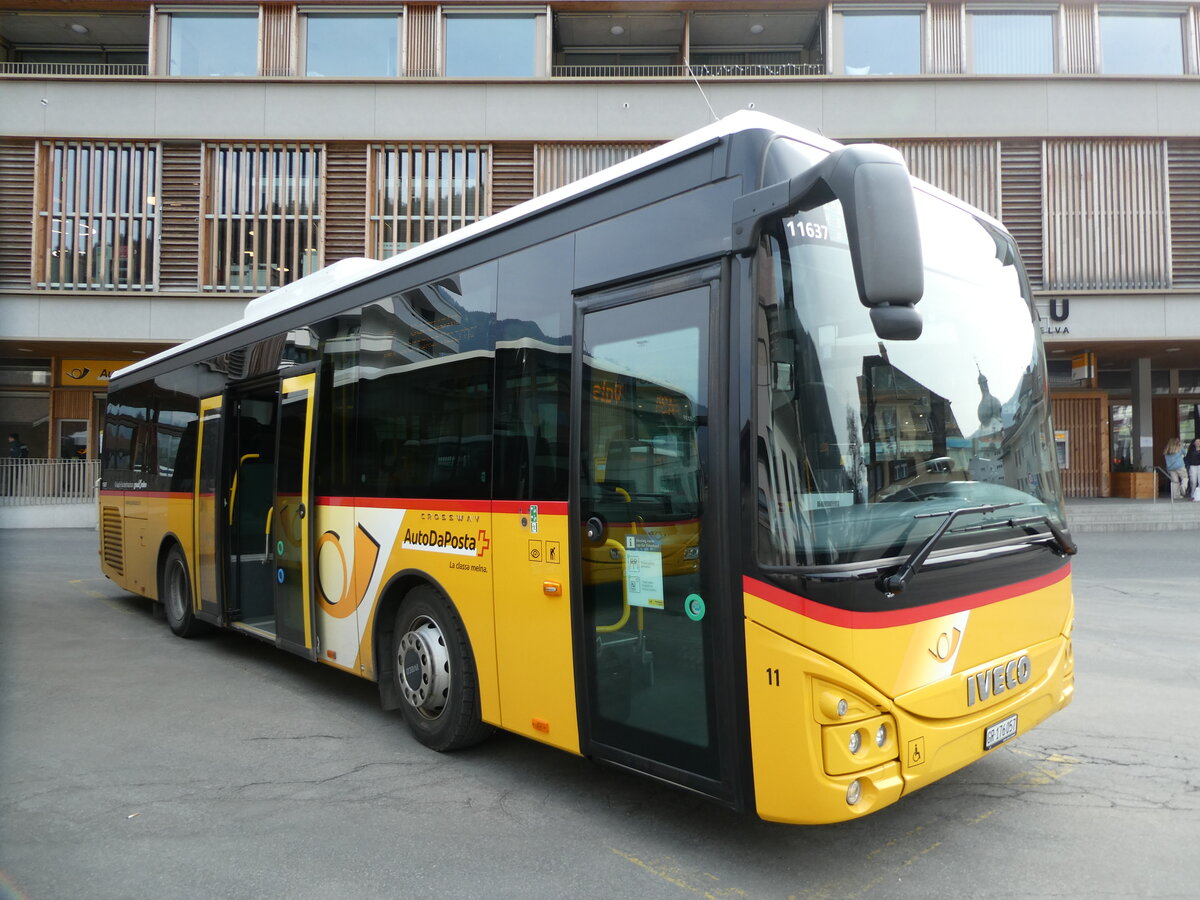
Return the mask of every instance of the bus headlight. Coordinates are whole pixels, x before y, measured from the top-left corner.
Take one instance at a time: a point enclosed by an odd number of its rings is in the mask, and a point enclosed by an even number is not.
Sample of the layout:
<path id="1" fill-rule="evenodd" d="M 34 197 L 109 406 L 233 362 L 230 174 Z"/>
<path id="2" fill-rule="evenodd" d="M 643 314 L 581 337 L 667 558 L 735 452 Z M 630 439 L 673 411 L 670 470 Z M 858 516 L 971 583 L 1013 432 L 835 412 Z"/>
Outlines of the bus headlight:
<path id="1" fill-rule="evenodd" d="M 886 724 L 880 724 L 876 730 L 875 735 L 875 742 L 877 746 L 882 749 L 887 742 L 888 734 Z"/>
<path id="2" fill-rule="evenodd" d="M 862 797 L 862 785 L 861 780 L 855 779 L 848 785 L 846 793 L 846 801 L 849 806 L 853 806 L 859 803 Z"/>
<path id="3" fill-rule="evenodd" d="M 848 748 L 851 754 L 857 754 L 861 748 L 862 742 L 862 732 L 857 729 L 851 733 L 848 742 Z"/>
<path id="4" fill-rule="evenodd" d="M 848 701 L 843 698 L 838 700 L 837 707 L 837 713 L 838 717 L 843 717 L 847 714 L 849 706 Z"/>

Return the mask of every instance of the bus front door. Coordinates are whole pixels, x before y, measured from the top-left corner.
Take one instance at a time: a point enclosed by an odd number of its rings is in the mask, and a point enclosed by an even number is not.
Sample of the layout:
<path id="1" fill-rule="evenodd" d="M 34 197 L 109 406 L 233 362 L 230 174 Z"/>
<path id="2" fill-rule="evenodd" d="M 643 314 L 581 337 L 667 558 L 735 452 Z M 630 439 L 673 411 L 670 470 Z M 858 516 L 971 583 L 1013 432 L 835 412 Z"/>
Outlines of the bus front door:
<path id="1" fill-rule="evenodd" d="M 719 684 L 730 679 L 723 653 L 713 651 L 723 602 L 713 592 L 716 583 L 712 515 L 706 508 L 710 439 L 710 325 L 717 296 L 716 282 L 698 277 L 586 300 L 581 304 L 574 383 L 580 392 L 574 458 L 579 460 L 580 524 L 576 617 L 586 692 L 584 722 L 588 754 L 724 799 L 731 796 L 729 767 L 718 707 Z"/>
<path id="2" fill-rule="evenodd" d="M 314 659 L 317 654 L 313 581 L 315 509 L 313 491 L 314 416 L 316 409 L 317 372 L 311 372 L 283 377 L 280 381 L 274 502 L 271 515 L 271 549 L 274 577 L 274 604 L 277 646 Z"/>

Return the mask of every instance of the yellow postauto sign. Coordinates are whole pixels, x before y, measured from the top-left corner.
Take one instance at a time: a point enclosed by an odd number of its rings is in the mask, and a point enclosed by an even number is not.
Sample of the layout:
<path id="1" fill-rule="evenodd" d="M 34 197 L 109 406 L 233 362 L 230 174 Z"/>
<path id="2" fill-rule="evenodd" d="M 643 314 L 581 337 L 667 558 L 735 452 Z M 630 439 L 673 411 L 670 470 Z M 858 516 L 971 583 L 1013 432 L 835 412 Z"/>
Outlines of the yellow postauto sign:
<path id="1" fill-rule="evenodd" d="M 106 387 L 112 373 L 123 367 L 130 365 L 133 360 L 96 360 L 60 359 L 59 381 L 62 386 Z"/>

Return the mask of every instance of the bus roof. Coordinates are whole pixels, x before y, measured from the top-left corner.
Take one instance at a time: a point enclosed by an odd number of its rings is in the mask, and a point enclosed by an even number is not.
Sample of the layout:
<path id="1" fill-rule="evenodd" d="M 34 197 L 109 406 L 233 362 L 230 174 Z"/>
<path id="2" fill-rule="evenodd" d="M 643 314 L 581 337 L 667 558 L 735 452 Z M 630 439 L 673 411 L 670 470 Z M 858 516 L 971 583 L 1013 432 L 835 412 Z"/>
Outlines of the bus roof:
<path id="1" fill-rule="evenodd" d="M 832 152 L 841 147 L 839 143 L 781 119 L 756 111 L 740 110 L 706 126 L 564 186 L 426 242 L 386 259 L 352 258 L 344 259 L 248 302 L 240 319 L 113 372 L 110 383 L 260 322 L 333 294 L 387 272 L 403 268 L 419 260 L 585 195 L 663 164 L 726 136 L 747 131 L 767 131 L 799 140 L 814 147 Z M 986 219 L 992 219 L 958 199 L 922 182 L 922 189 Z"/>
<path id="2" fill-rule="evenodd" d="M 418 260 L 480 236 L 661 164 L 727 135 L 754 130 L 768 130 L 796 137 L 824 149 L 835 150 L 838 144 L 783 120 L 762 113 L 742 110 L 676 139 L 567 185 L 495 214 L 383 260 L 360 258 L 344 259 L 248 302 L 242 318 L 113 372 L 114 381 L 264 320 L 332 294 L 386 272 L 402 268 Z"/>

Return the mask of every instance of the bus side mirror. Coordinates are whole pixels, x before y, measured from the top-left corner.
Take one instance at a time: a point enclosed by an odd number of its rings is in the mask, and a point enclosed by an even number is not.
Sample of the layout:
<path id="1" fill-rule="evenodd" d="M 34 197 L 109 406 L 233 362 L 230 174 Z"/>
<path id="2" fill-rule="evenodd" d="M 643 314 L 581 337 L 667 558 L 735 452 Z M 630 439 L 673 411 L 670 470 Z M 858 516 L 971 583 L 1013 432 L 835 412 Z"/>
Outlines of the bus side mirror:
<path id="1" fill-rule="evenodd" d="M 733 249 L 746 254 L 755 250 L 763 222 L 770 217 L 783 217 L 837 200 L 842 204 L 851 259 L 860 301 L 871 310 L 872 323 L 879 338 L 912 341 L 921 335 L 922 321 L 915 305 L 923 296 L 923 262 L 912 182 L 901 155 L 892 148 L 871 144 L 855 144 L 838 149 L 812 168 L 788 180 L 741 197 L 734 204 Z"/>

